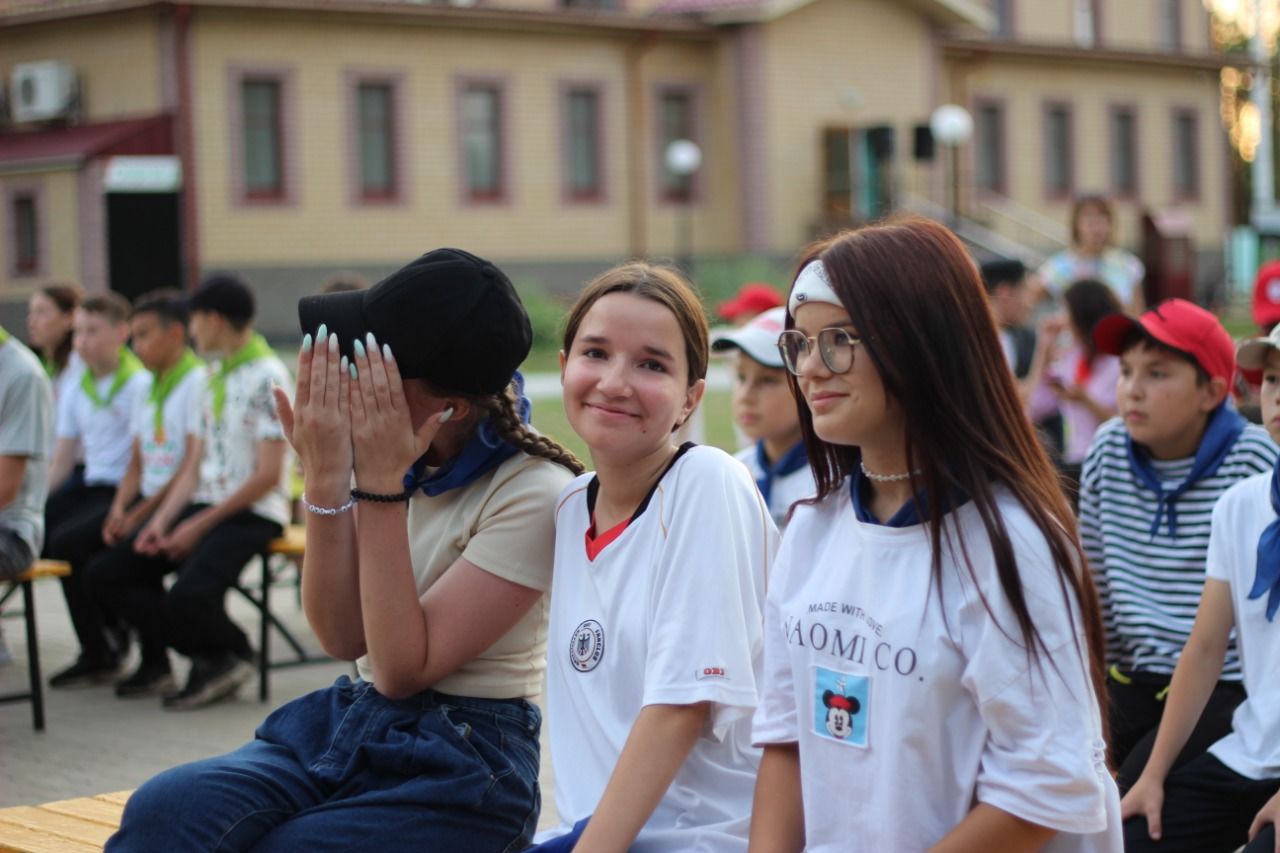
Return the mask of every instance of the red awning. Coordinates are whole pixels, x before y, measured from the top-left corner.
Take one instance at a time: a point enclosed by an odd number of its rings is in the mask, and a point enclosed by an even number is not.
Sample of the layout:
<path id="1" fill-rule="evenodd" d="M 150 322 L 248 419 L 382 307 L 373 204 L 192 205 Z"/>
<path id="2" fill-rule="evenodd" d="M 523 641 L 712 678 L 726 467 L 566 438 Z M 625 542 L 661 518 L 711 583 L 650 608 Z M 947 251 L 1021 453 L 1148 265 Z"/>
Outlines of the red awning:
<path id="1" fill-rule="evenodd" d="M 170 115 L 163 114 L 150 117 L 29 131 L 0 132 L 0 170 L 6 171 L 18 168 L 77 166 L 94 157 L 117 155 L 161 155 L 174 153 L 172 123 Z"/>

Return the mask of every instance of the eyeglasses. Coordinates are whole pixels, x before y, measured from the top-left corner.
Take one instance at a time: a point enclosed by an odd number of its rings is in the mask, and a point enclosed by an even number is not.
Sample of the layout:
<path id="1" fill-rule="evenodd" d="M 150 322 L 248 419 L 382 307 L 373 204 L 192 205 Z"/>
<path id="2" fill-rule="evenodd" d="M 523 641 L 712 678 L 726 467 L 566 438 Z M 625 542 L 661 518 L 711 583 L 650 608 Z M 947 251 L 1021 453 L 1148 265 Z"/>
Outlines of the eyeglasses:
<path id="1" fill-rule="evenodd" d="M 786 330 L 779 336 L 778 347 L 787 370 L 794 375 L 800 375 L 804 363 L 809 356 L 815 341 L 823 363 L 832 374 L 842 374 L 848 372 L 853 366 L 855 346 L 861 343 L 862 339 L 840 328 L 824 328 L 815 337 L 808 337 L 798 330 Z"/>

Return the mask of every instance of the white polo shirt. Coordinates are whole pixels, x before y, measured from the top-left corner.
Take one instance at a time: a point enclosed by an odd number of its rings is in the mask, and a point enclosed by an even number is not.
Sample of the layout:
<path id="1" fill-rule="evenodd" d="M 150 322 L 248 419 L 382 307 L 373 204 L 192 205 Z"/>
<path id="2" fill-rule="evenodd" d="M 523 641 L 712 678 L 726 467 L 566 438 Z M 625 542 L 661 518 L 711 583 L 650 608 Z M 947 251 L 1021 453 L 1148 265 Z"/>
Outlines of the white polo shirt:
<path id="1" fill-rule="evenodd" d="M 1280 779 L 1280 683 L 1276 683 L 1280 667 L 1280 615 L 1274 623 L 1266 619 L 1267 594 L 1251 601 L 1248 597 L 1256 574 L 1258 542 L 1265 528 L 1277 519 L 1269 498 L 1271 472 L 1241 481 L 1224 493 L 1214 508 L 1206 565 L 1207 577 L 1230 584 L 1236 639 L 1247 697 L 1234 711 L 1231 733 L 1210 747 L 1210 752 L 1232 770 L 1253 780 Z"/>
<path id="2" fill-rule="evenodd" d="M 591 525 L 587 494 L 595 475 L 582 475 L 567 486 L 558 503 L 548 662 L 548 715 L 556 784 L 556 805 L 565 829 L 594 812 L 641 709 L 647 705 L 713 703 L 709 721 L 631 851 L 744 851 L 759 753 L 750 746 L 750 715 L 756 704 L 764 583 L 778 536 L 755 485 L 741 465 L 716 448 L 692 446 L 663 474 L 647 501 L 620 534 L 589 560 L 585 537 Z"/>
<path id="3" fill-rule="evenodd" d="M 1106 768 L 1100 716 L 1084 653 L 1086 644 L 1078 606 L 1067 607 L 1046 541 L 1022 507 L 1008 493 L 999 493 L 997 507 L 1009 531 L 1030 615 L 1049 651 L 1029 665 L 1018 627 L 996 574 L 989 541 L 972 501 L 949 514 L 945 543 L 961 533 L 977 579 L 958 561 L 959 548 L 943 556 L 941 594 L 932 578 L 932 550 L 927 524 L 893 528 L 858 521 L 846 485 L 818 504 L 798 506 L 783 539 L 767 598 L 762 699 L 753 724 L 756 744 L 798 744 L 807 851 L 921 851 L 934 846 L 980 802 L 1060 832 L 1044 849 L 1053 853 L 1121 853 L 1118 791 Z M 995 622 L 982 602 L 983 595 L 999 619 Z"/>
<path id="4" fill-rule="evenodd" d="M 132 426 L 132 435 L 138 440 L 142 455 L 140 492 L 143 497 L 150 497 L 156 494 L 172 479 L 183 459 L 187 436 L 193 434 L 199 437 L 202 431 L 202 405 L 207 369 L 200 366 L 190 370 L 172 391 L 165 402 L 161 430 L 156 430 L 155 419 L 156 405 L 147 394 L 136 409 Z"/>
<path id="5" fill-rule="evenodd" d="M 85 469 L 85 484 L 90 485 L 118 485 L 127 467 L 132 447 L 131 425 L 135 410 L 144 402 L 151 385 L 151 373 L 139 369 L 125 384 L 108 404 L 99 407 L 86 395 L 79 380 L 68 386 L 58 401 L 55 431 L 56 438 L 78 440 L 83 450 Z M 115 378 L 115 372 L 95 380 L 99 399 L 106 400 Z"/>

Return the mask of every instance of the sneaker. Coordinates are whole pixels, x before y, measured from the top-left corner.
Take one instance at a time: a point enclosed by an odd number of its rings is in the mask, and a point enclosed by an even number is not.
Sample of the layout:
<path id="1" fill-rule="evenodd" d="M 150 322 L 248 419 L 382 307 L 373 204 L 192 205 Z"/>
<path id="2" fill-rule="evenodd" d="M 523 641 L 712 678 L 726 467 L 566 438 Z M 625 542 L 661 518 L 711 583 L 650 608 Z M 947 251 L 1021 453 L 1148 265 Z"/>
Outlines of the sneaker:
<path id="1" fill-rule="evenodd" d="M 166 709 L 181 710 L 204 707 L 235 695 L 239 688 L 253 677 L 255 670 L 252 663 L 228 653 L 223 657 L 215 659 L 193 659 L 192 667 L 185 687 L 176 694 L 164 698 L 163 705 Z"/>
<path id="2" fill-rule="evenodd" d="M 160 666 L 140 664 L 136 671 L 126 679 L 116 682 L 115 693 L 117 697 L 129 698 L 169 693 L 175 686 L 175 680 L 168 666 Z"/>
<path id="3" fill-rule="evenodd" d="M 49 680 L 49 686 L 55 688 L 81 687 L 109 683 L 114 681 L 120 677 L 119 662 L 111 659 L 89 659 L 81 655 L 74 664 L 53 675 Z"/>

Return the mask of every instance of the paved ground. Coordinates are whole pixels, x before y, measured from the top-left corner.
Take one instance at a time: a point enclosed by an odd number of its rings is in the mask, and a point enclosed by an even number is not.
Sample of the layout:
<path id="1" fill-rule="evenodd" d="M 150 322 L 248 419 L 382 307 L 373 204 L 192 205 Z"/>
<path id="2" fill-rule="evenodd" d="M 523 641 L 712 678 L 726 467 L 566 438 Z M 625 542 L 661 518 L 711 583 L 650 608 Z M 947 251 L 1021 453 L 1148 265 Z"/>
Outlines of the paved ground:
<path id="1" fill-rule="evenodd" d="M 29 703 L 0 704 L 0 807 L 29 804 L 134 788 L 157 772 L 176 764 L 225 752 L 247 741 L 269 709 L 351 672 L 351 664 L 328 662 L 271 672 L 271 702 L 265 706 L 257 701 L 256 681 L 243 689 L 238 699 L 196 711 L 176 712 L 162 710 L 159 698 L 117 700 L 109 686 L 69 690 L 46 690 L 46 730 L 39 734 L 32 729 Z M 47 580 L 36 584 L 41 663 L 45 676 L 71 662 L 77 646 L 58 582 Z M 0 666 L 0 694 L 23 689 L 27 681 L 25 637 L 22 619 L 4 618 L 0 622 L 14 661 Z M 276 588 L 272 603 L 283 619 L 316 646 L 289 588 Z M 235 594 L 230 595 L 232 611 L 242 626 L 256 637 L 257 614 Z M 554 822 L 548 755 L 543 749 L 543 827 Z M 273 654 L 278 660 L 284 651 L 273 636 Z M 6 607 L 11 610 L 18 601 L 16 597 Z"/>

